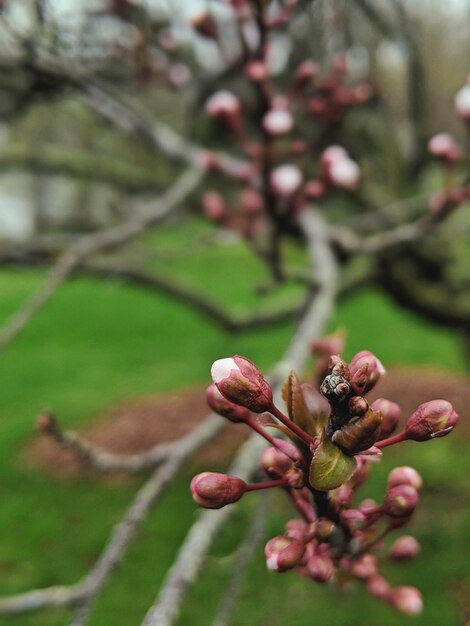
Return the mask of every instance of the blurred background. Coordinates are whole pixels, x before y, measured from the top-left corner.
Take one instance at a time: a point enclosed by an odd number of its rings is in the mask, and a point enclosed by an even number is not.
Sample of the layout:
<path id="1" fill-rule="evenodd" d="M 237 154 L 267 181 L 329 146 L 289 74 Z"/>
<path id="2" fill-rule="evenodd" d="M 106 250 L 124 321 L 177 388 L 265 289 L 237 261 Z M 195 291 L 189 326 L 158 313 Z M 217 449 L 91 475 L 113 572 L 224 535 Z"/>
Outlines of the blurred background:
<path id="1" fill-rule="evenodd" d="M 194 189 L 176 214 L 128 243 L 95 255 L 89 268 L 77 268 L 16 336 L 0 334 L 0 564 L 1 596 L 78 580 L 88 571 L 145 476 L 99 475 L 35 430 L 35 417 L 43 408 L 55 411 L 64 427 L 76 430 L 99 447 L 118 453 L 132 453 L 180 436 L 206 416 L 204 393 L 212 360 L 230 354 L 244 354 L 266 371 L 281 357 L 294 328 L 294 319 L 246 332 L 231 332 L 185 301 L 185 293 L 195 293 L 239 318 L 301 302 L 302 285 L 290 283 L 265 291 L 270 273 L 243 238 L 206 218 L 201 209 L 201 189 Z M 0 0 L 0 323 L 5 330 L 43 284 L 69 245 L 147 211 L 183 172 L 182 162 L 157 149 L 150 128 L 157 122 L 198 144 L 231 150 L 231 141 L 207 122 L 203 104 L 216 89 L 229 87 L 243 98 L 251 96 L 226 66 L 239 44 L 231 25 L 229 4 L 212 0 L 46 0 Z M 361 274 L 356 288 L 341 299 L 328 329 L 346 328 L 346 359 L 362 349 L 372 350 L 389 370 L 376 395 L 399 401 L 408 411 L 434 396 L 452 400 L 462 419 L 453 436 L 426 445 L 408 443 L 390 451 L 374 470 L 366 495 L 380 499 L 391 467 L 412 464 L 425 478 L 425 490 L 411 529 L 422 544 L 422 552 L 411 564 L 383 566 L 392 582 L 418 586 L 423 592 L 425 608 L 414 624 L 457 626 L 470 624 L 470 466 L 469 443 L 470 283 L 469 210 L 464 204 L 432 238 L 359 263 L 347 270 Z M 272 50 L 273 73 L 282 86 L 302 59 L 312 57 L 326 74 L 337 54 L 346 60 L 348 82 L 370 81 L 376 96 L 326 133 L 304 126 L 321 148 L 335 142 L 346 145 L 362 168 L 364 178 L 360 193 L 325 199 L 321 208 L 330 223 L 369 228 L 392 226 L 418 215 L 430 193 L 468 176 L 468 160 L 450 173 L 428 158 L 426 144 L 436 132 L 453 132 L 465 158 L 469 156 L 468 128 L 454 112 L 454 98 L 470 72 L 470 3 L 463 0 L 380 1 L 320 0 L 305 2 L 276 35 Z M 187 487 L 194 472 L 225 469 L 243 435 L 232 428 L 188 463 L 145 523 L 116 573 L 109 579 L 90 618 L 90 626 L 139 625 L 197 512 Z M 262 545 L 253 554 L 231 624 L 249 626 L 302 626 L 307 624 L 381 626 L 409 622 L 354 587 L 338 590 L 322 587 L 295 575 L 267 575 Z M 242 503 L 218 540 L 184 606 L 178 624 L 189 626 L 211 625 L 254 501 Z M 55 626 L 68 623 L 71 611 L 60 608 L 0 619 L 0 624 Z M 286 501 L 272 496 L 263 536 L 277 535 L 290 512 Z M 195 18 L 208 9 L 224 35 L 224 49 L 194 29 Z M 305 266 L 305 251 L 288 241 L 284 253 L 294 268 Z M 118 115 L 96 95 L 106 92 L 139 116 Z M 209 184 L 231 198 L 234 186 L 214 178 Z M 134 277 L 143 273 L 155 278 L 151 285 Z"/>

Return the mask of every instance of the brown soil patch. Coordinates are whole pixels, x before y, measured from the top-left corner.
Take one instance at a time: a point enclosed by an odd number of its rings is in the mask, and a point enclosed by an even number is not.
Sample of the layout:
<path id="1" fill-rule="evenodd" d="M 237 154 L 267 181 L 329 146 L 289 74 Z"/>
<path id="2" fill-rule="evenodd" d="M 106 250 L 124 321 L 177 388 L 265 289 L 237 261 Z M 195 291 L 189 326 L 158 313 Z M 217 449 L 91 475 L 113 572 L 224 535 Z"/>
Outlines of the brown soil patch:
<path id="1" fill-rule="evenodd" d="M 96 446 L 111 452 L 121 454 L 132 454 L 146 450 L 159 443 L 177 439 L 201 422 L 208 412 L 205 400 L 205 392 L 202 388 L 187 390 L 162 396 L 149 396 L 118 406 L 97 419 L 94 424 L 81 431 L 81 435 Z M 470 379 L 456 374 L 425 369 L 397 368 L 391 370 L 370 396 L 371 400 L 380 397 L 385 397 L 400 403 L 406 416 L 421 403 L 436 398 L 444 398 L 452 402 L 462 418 L 457 432 L 462 435 L 470 436 Z M 39 436 L 26 450 L 24 456 L 26 461 L 54 473 L 69 475 L 83 470 L 74 453 L 64 449 L 49 437 Z M 240 443 L 248 435 L 248 430 L 242 426 L 229 424 L 222 434 L 200 451 L 197 458 L 210 465 L 216 463 L 226 463 Z"/>

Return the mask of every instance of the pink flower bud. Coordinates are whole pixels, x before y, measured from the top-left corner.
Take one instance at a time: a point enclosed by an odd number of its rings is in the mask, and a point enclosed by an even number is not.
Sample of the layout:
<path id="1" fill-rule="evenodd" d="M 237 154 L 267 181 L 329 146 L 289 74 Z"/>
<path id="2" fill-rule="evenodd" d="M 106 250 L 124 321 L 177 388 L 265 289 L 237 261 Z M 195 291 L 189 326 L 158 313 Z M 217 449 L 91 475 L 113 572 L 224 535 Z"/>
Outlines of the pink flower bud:
<path id="1" fill-rule="evenodd" d="M 299 189 L 302 183 L 302 174 L 300 170 L 297 166 L 289 164 L 284 164 L 273 169 L 270 176 L 270 182 L 273 192 L 282 198 L 289 198 L 295 194 Z"/>
<path id="2" fill-rule="evenodd" d="M 345 341 L 345 336 L 343 331 L 339 330 L 333 334 L 315 340 L 311 342 L 311 350 L 314 355 L 322 355 L 326 356 L 339 355 L 344 351 Z"/>
<path id="3" fill-rule="evenodd" d="M 384 577 L 379 574 L 375 574 L 368 579 L 366 587 L 369 594 L 374 597 L 380 599 L 386 598 L 389 591 L 389 585 L 387 581 Z"/>
<path id="4" fill-rule="evenodd" d="M 349 411 L 350 416 L 357 416 L 364 415 L 367 411 L 369 409 L 369 405 L 367 401 L 364 397 L 360 396 L 353 396 L 349 401 L 348 405 Z"/>
<path id="5" fill-rule="evenodd" d="M 458 416 L 451 403 L 445 400 L 435 400 L 421 404 L 418 408 L 409 418 L 405 426 L 405 430 L 407 438 L 417 441 L 423 441 L 438 437 L 444 436 L 451 432 L 458 420 Z"/>
<path id="6" fill-rule="evenodd" d="M 292 462 L 283 452 L 273 447 L 268 447 L 263 452 L 260 458 L 260 465 L 271 478 L 282 478 L 293 467 Z"/>
<path id="7" fill-rule="evenodd" d="M 202 205 L 204 213 L 209 219 L 220 221 L 226 216 L 227 211 L 226 206 L 224 199 L 221 194 L 215 191 L 208 191 L 203 194 L 202 199 Z"/>
<path id="8" fill-rule="evenodd" d="M 218 509 L 237 501 L 243 496 L 247 488 L 246 482 L 237 477 L 220 473 L 204 472 L 195 476 L 191 481 L 190 488 L 193 499 L 199 506 L 210 509 Z"/>
<path id="9" fill-rule="evenodd" d="M 350 568 L 350 572 L 352 576 L 360 580 L 366 580 L 377 573 L 377 559 L 375 556 L 366 553 L 355 559 L 351 563 Z"/>
<path id="10" fill-rule="evenodd" d="M 236 355 L 230 358 L 219 359 L 212 366 L 211 373 L 213 380 L 224 397 L 238 405 L 243 406 L 258 414 L 268 410 L 272 407 L 273 398 L 272 389 L 264 378 L 260 370 L 250 361 L 244 357 Z"/>
<path id="11" fill-rule="evenodd" d="M 262 195 L 256 190 L 247 188 L 243 190 L 240 196 L 240 204 L 242 209 L 245 214 L 252 216 L 259 215 L 264 211 L 265 205 L 264 199 Z"/>
<path id="12" fill-rule="evenodd" d="M 209 39 L 215 39 L 217 36 L 217 30 L 216 25 L 211 15 L 206 12 L 201 12 L 190 17 L 190 21 L 191 25 L 196 32 L 202 36 Z"/>
<path id="13" fill-rule="evenodd" d="M 419 500 L 419 495 L 417 490 L 410 485 L 402 484 L 389 489 L 386 494 L 382 507 L 384 512 L 390 517 L 399 519 L 409 517 L 414 511 Z"/>
<path id="14" fill-rule="evenodd" d="M 414 557 L 419 554 L 420 550 L 421 550 L 419 542 L 415 538 L 411 536 L 402 536 L 397 539 L 393 544 L 390 550 L 390 557 L 396 560 L 400 560 L 409 559 Z"/>
<path id="15" fill-rule="evenodd" d="M 317 179 L 307 181 L 304 187 L 304 192 L 307 198 L 314 200 L 319 200 L 325 195 L 326 191 L 325 184 L 324 186 L 323 182 Z"/>
<path id="16" fill-rule="evenodd" d="M 401 407 L 396 403 L 386 399 L 380 398 L 375 400 L 371 406 L 373 410 L 380 412 L 383 416 L 382 426 L 380 432 L 379 439 L 384 439 L 388 437 L 393 433 L 402 417 Z"/>
<path id="17" fill-rule="evenodd" d="M 266 545 L 265 550 L 267 568 L 272 571 L 284 572 L 295 567 L 300 564 L 303 558 L 305 550 L 305 544 L 301 541 L 283 536 L 272 538 Z"/>
<path id="18" fill-rule="evenodd" d="M 367 498 L 362 501 L 359 506 L 359 510 L 367 517 L 372 514 L 373 514 L 377 511 L 378 507 L 378 505 L 376 501 L 370 498 Z"/>
<path id="19" fill-rule="evenodd" d="M 263 82 L 268 78 L 269 74 L 267 66 L 263 61 L 258 60 L 254 60 L 249 62 L 245 65 L 244 72 L 247 77 L 254 82 Z"/>
<path id="20" fill-rule="evenodd" d="M 421 593 L 416 588 L 409 586 L 399 586 L 389 591 L 387 595 L 387 600 L 391 606 L 402 613 L 409 615 L 415 615 L 421 613 L 423 607 L 423 603 Z"/>
<path id="21" fill-rule="evenodd" d="M 292 519 L 287 522 L 285 526 L 285 536 L 290 539 L 294 539 L 304 543 L 310 533 L 310 529 L 308 524 L 304 520 L 300 519 Z"/>
<path id="22" fill-rule="evenodd" d="M 206 102 L 206 112 L 212 117 L 231 117 L 239 115 L 241 108 L 240 102 L 237 96 L 231 92 L 226 90 L 222 90 L 213 94 Z"/>
<path id="23" fill-rule="evenodd" d="M 369 391 L 376 385 L 379 379 L 387 372 L 381 362 L 374 354 L 367 350 L 363 350 L 356 354 L 353 358 L 349 366 L 350 375 L 352 380 L 356 373 L 362 368 L 367 365 L 368 368 L 366 377 L 367 381 L 363 391 L 364 393 Z"/>
<path id="24" fill-rule="evenodd" d="M 225 90 L 221 90 L 212 95 L 206 102 L 206 111 L 208 115 L 221 121 L 236 135 L 241 135 L 242 126 L 240 112 L 241 114 L 241 106 L 240 101 L 236 95 L 229 91 Z"/>
<path id="25" fill-rule="evenodd" d="M 312 60 L 305 60 L 298 66 L 295 72 L 293 86 L 295 90 L 300 91 L 304 89 L 309 83 L 313 81 L 318 74 L 319 69 L 317 64 Z"/>
<path id="26" fill-rule="evenodd" d="M 453 136 L 448 133 L 439 133 L 431 138 L 428 144 L 428 149 L 431 155 L 448 164 L 452 164 L 459 160 L 460 156 L 460 149 Z"/>
<path id="27" fill-rule="evenodd" d="M 414 468 L 407 466 L 401 466 L 393 469 L 389 475 L 387 484 L 389 489 L 390 489 L 399 485 L 410 485 L 419 491 L 422 487 L 423 483 L 421 476 Z"/>
<path id="28" fill-rule="evenodd" d="M 220 171 L 221 167 L 220 160 L 216 154 L 210 151 L 206 150 L 201 152 L 198 156 L 198 164 L 200 168 L 206 171 Z"/>
<path id="29" fill-rule="evenodd" d="M 288 134 L 292 130 L 294 123 L 291 113 L 285 109 L 279 108 L 277 109 L 272 109 L 265 114 L 262 121 L 264 130 L 269 134 L 273 136 L 280 136 Z"/>
<path id="30" fill-rule="evenodd" d="M 349 156 L 345 149 L 339 146 L 330 146 L 321 154 L 321 168 L 322 176 L 330 186 L 345 189 L 351 190 L 356 188 L 360 179 L 360 168 Z"/>
<path id="31" fill-rule="evenodd" d="M 458 115 L 466 121 L 470 121 L 470 84 L 467 84 L 458 91 L 454 99 L 455 108 Z"/>
<path id="32" fill-rule="evenodd" d="M 214 383 L 207 388 L 206 395 L 207 402 L 210 408 L 216 413 L 228 419 L 232 422 L 237 423 L 246 422 L 250 416 L 250 411 L 244 407 L 236 405 L 225 398 L 220 392 Z"/>
<path id="33" fill-rule="evenodd" d="M 170 83 L 173 87 L 178 88 L 182 87 L 190 81 L 191 77 L 191 72 L 188 66 L 182 63 L 176 63 L 171 66 L 168 72 L 168 79 Z"/>
<path id="34" fill-rule="evenodd" d="M 309 576 L 317 582 L 324 583 L 330 580 L 334 573 L 334 564 L 330 557 L 326 555 L 314 555 L 308 559 L 306 566 Z"/>
<path id="35" fill-rule="evenodd" d="M 278 450 L 293 461 L 299 463 L 304 459 L 296 446 L 289 441 L 279 438 L 274 438 L 275 444 Z"/>

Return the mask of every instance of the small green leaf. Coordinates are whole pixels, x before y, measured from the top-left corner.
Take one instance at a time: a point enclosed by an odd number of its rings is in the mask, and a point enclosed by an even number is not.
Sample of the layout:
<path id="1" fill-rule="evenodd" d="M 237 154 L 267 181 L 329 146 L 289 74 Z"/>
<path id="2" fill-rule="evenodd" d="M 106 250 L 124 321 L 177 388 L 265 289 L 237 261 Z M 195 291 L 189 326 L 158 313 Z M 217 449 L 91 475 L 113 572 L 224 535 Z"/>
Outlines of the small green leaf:
<path id="1" fill-rule="evenodd" d="M 340 487 L 351 475 L 356 467 L 356 460 L 352 457 L 348 456 L 342 452 L 342 450 L 328 439 L 324 439 L 322 443 L 317 448 L 313 456 L 310 468 L 309 481 L 312 487 L 321 491 L 327 491 Z"/>
<path id="2" fill-rule="evenodd" d="M 303 395 L 302 387 L 298 378 L 294 371 L 291 371 L 282 391 L 282 395 L 287 407 L 289 417 L 293 422 L 308 434 L 315 436 L 319 434 L 319 426 L 307 407 Z"/>

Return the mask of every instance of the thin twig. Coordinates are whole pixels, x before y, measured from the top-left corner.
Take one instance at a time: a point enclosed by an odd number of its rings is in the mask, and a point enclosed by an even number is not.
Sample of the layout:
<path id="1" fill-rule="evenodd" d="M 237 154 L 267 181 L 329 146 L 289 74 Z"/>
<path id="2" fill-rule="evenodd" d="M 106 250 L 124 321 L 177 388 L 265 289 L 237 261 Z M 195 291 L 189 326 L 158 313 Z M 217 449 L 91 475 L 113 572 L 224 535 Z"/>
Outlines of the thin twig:
<path id="1" fill-rule="evenodd" d="M 247 533 L 243 541 L 237 550 L 231 574 L 230 579 L 218 607 L 217 613 L 212 626 L 229 626 L 230 618 L 239 598 L 244 579 L 245 571 L 255 550 L 263 538 L 264 534 L 267 508 L 267 493 L 264 492 L 259 495 L 255 510 L 253 513 L 250 525 Z"/>
<path id="2" fill-rule="evenodd" d="M 115 248 L 138 236 L 148 228 L 165 219 L 186 197 L 199 183 L 203 176 L 203 171 L 195 169 L 190 169 L 183 174 L 166 193 L 153 204 L 152 209 L 142 215 L 138 215 L 118 225 L 106 228 L 90 235 L 85 235 L 63 252 L 39 289 L 27 302 L 24 307 L 9 320 L 0 333 L 0 351 L 15 338 L 48 301 L 55 292 L 67 279 L 85 258 L 97 252 Z"/>

